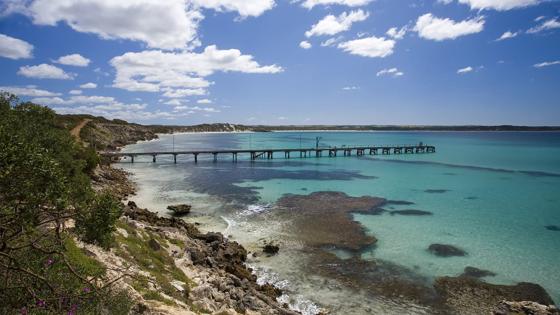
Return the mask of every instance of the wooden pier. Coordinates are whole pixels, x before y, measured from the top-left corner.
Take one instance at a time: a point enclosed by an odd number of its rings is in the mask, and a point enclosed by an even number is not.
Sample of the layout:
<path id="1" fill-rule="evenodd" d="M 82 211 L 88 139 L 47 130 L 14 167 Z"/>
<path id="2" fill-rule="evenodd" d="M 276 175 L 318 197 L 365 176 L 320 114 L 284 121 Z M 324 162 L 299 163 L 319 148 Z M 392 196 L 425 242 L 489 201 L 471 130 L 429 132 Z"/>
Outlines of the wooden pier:
<path id="1" fill-rule="evenodd" d="M 352 156 L 377 155 L 388 155 L 435 153 L 435 146 L 425 145 L 421 144 L 419 145 L 403 145 L 381 146 L 330 147 L 287 149 L 239 149 L 217 150 L 203 150 L 156 152 L 104 152 L 100 153 L 102 156 L 115 159 L 126 157 L 130 158 L 131 163 L 134 163 L 135 158 L 141 156 L 151 156 L 154 163 L 157 161 L 157 157 L 163 155 L 172 156 L 174 163 L 177 163 L 177 157 L 181 155 L 189 155 L 194 157 L 194 162 L 197 163 L 199 155 L 212 155 L 214 163 L 218 161 L 218 155 L 231 155 L 232 161 L 236 162 L 239 155 L 246 155 L 253 161 L 260 159 L 266 159 L 270 160 L 274 158 L 274 154 L 284 154 L 284 158 L 288 159 L 296 157 L 303 158 L 335 157 L 340 156 L 348 157 Z"/>

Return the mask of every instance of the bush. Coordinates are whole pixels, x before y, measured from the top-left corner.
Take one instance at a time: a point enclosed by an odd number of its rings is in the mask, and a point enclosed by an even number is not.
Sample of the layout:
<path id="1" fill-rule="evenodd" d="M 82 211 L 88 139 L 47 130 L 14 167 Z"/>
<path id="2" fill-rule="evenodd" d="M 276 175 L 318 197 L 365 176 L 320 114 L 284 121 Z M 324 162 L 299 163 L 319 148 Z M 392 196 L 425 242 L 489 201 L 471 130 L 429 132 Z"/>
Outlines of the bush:
<path id="1" fill-rule="evenodd" d="M 108 192 L 100 193 L 91 204 L 87 211 L 80 212 L 76 218 L 76 230 L 83 240 L 89 243 L 96 244 L 105 248 L 109 248 L 113 240 L 112 234 L 116 229 L 116 223 L 122 212 L 122 206 L 121 202 Z"/>

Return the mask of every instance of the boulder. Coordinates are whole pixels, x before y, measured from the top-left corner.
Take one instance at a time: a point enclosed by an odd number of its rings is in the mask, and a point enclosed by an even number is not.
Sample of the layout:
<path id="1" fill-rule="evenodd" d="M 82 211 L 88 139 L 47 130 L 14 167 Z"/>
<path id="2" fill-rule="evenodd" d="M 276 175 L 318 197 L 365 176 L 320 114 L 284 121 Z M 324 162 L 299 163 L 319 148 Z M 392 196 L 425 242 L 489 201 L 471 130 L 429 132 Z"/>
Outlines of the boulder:
<path id="1" fill-rule="evenodd" d="M 191 205 L 183 204 L 178 204 L 176 205 L 170 205 L 166 208 L 169 210 L 173 211 L 174 215 L 181 216 L 190 213 L 191 207 Z"/>
<path id="2" fill-rule="evenodd" d="M 268 255 L 271 256 L 277 254 L 279 251 L 279 246 L 275 245 L 271 243 L 267 244 L 263 247 L 263 252 Z"/>
<path id="3" fill-rule="evenodd" d="M 460 256 L 465 256 L 467 253 L 463 250 L 452 245 L 446 244 L 439 244 L 435 243 L 437 244 L 432 244 L 428 247 L 428 251 L 437 256 L 443 257 Z"/>

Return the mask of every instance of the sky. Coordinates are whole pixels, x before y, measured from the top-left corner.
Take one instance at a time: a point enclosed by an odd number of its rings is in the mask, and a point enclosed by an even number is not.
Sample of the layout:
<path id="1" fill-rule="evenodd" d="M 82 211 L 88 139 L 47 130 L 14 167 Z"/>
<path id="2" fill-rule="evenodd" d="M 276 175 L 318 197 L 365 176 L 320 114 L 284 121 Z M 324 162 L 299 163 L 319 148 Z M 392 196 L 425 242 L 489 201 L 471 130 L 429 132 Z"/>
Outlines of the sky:
<path id="1" fill-rule="evenodd" d="M 494 125 L 499 124 L 532 125 L 560 125 L 560 0 L 123 0 L 0 0 L 0 90 L 18 94 L 20 98 L 50 107 L 60 113 L 84 113 L 146 124 L 184 125 L 218 122 L 277 125 L 298 124 Z"/>

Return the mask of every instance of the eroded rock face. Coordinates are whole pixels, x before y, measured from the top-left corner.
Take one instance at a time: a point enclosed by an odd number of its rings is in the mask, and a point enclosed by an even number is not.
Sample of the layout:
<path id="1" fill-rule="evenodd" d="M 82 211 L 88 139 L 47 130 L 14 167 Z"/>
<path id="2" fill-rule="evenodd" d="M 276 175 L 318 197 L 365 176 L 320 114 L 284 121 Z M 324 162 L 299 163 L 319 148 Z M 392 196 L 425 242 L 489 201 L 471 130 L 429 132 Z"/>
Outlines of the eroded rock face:
<path id="1" fill-rule="evenodd" d="M 335 246 L 333 247 L 355 251 L 375 244 L 376 238 L 367 234 L 362 226 L 352 219 L 351 213 L 375 213 L 386 201 L 386 199 L 367 196 L 357 197 L 351 197 L 341 192 L 317 192 L 307 195 L 286 195 L 277 202 L 279 209 L 291 222 L 292 233 L 308 245 L 314 247 Z"/>
<path id="2" fill-rule="evenodd" d="M 531 301 L 546 305 L 554 305 L 553 301 L 546 291 L 539 284 L 528 283 L 522 282 L 512 286 L 491 284 L 469 277 L 441 277 L 435 280 L 434 286 L 436 290 L 440 295 L 445 305 L 450 309 L 452 314 L 492 314 L 496 307 L 502 300 L 511 301 Z"/>
<path id="3" fill-rule="evenodd" d="M 428 247 L 428 251 L 437 256 L 444 257 L 461 256 L 465 256 L 467 253 L 463 250 L 459 248 L 452 245 L 446 244 L 439 244 L 435 243 L 437 244 L 432 244 Z"/>
<path id="4" fill-rule="evenodd" d="M 560 315 L 560 311 L 553 305 L 543 305 L 535 302 L 525 301 L 517 302 L 505 301 L 501 301 L 493 312 L 494 315 Z"/>

